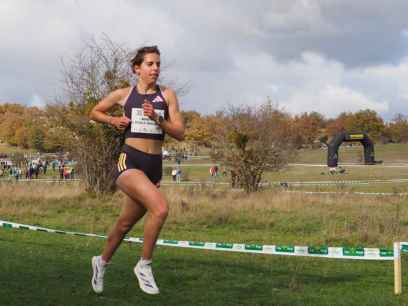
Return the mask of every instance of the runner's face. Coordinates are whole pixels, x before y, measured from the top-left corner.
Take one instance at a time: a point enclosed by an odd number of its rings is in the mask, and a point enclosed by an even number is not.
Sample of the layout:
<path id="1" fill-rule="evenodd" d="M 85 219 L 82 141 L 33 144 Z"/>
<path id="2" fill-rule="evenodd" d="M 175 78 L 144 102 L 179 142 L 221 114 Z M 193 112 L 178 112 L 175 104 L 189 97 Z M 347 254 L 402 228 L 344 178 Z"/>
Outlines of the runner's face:
<path id="1" fill-rule="evenodd" d="M 160 73 L 160 55 L 159 55 L 155 53 L 149 53 L 144 55 L 144 60 L 140 66 L 135 66 L 135 71 L 139 78 L 143 80 L 146 84 L 156 83 Z"/>

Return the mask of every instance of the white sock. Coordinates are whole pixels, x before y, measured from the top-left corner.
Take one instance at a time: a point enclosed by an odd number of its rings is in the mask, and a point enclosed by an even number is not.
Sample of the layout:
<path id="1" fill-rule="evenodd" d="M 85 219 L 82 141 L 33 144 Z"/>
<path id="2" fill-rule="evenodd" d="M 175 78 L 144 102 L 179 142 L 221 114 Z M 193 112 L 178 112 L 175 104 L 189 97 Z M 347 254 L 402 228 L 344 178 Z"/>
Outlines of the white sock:
<path id="1" fill-rule="evenodd" d="M 139 262 L 141 266 L 145 266 L 151 264 L 152 262 L 152 260 L 150 259 L 144 259 L 142 256 L 139 261 Z"/>
<path id="2" fill-rule="evenodd" d="M 105 266 L 109 263 L 107 262 L 104 260 L 103 260 L 102 256 L 99 256 L 99 259 L 102 266 Z"/>

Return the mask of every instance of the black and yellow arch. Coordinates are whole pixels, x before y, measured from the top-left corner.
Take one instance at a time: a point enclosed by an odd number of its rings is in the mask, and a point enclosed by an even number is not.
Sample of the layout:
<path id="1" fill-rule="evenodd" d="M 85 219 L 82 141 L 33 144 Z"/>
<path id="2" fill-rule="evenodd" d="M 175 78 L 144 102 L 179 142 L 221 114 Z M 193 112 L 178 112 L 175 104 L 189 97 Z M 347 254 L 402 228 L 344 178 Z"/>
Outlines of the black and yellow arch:
<path id="1" fill-rule="evenodd" d="M 333 137 L 333 139 L 327 144 L 328 150 L 327 165 L 330 167 L 337 167 L 338 163 L 338 150 L 340 146 L 343 142 L 359 142 L 363 145 L 364 149 L 364 161 L 366 165 L 372 165 L 376 164 L 374 153 L 374 144 L 365 132 L 341 132 Z"/>

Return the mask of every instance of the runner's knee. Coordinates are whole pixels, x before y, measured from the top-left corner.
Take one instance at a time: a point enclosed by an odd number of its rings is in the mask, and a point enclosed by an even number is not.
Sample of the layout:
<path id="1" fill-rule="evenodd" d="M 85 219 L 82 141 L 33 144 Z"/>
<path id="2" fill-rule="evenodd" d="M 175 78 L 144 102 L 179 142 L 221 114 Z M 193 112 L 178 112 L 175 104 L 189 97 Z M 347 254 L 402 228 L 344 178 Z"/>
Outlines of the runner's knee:
<path id="1" fill-rule="evenodd" d="M 169 209 L 167 203 L 163 201 L 154 208 L 151 213 L 156 217 L 163 220 L 167 218 Z"/>

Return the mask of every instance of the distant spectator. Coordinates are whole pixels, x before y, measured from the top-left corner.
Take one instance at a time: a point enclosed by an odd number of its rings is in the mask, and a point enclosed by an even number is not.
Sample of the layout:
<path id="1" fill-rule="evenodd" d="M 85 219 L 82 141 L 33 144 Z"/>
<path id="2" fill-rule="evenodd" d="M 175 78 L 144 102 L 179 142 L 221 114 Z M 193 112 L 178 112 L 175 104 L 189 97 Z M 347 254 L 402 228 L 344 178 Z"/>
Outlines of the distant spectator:
<path id="1" fill-rule="evenodd" d="M 31 181 L 33 174 L 34 170 L 32 165 L 31 162 L 28 168 L 28 179 L 30 179 Z"/>
<path id="2" fill-rule="evenodd" d="M 175 183 L 176 179 L 176 178 L 178 170 L 177 169 L 173 169 L 171 172 L 172 178 Z"/>
<path id="3" fill-rule="evenodd" d="M 15 178 L 17 182 L 21 177 L 22 171 L 18 166 L 15 171 Z"/>
<path id="4" fill-rule="evenodd" d="M 40 170 L 40 166 L 37 164 L 35 164 L 34 170 L 35 178 L 38 179 L 39 172 Z"/>
<path id="5" fill-rule="evenodd" d="M 38 172 L 42 172 L 43 170 L 43 165 L 44 165 L 42 161 L 40 160 L 39 159 L 37 170 Z"/>
<path id="6" fill-rule="evenodd" d="M 47 170 L 49 162 L 48 164 L 48 160 L 47 162 L 46 160 L 43 166 L 43 174 L 46 175 Z"/>
<path id="7" fill-rule="evenodd" d="M 176 182 L 179 183 L 181 182 L 181 176 L 182 172 L 180 168 L 179 168 L 175 171 L 177 171 L 176 176 Z"/>
<path id="8" fill-rule="evenodd" d="M 170 155 L 168 151 L 166 150 L 164 150 L 162 154 L 162 158 L 165 160 L 169 159 L 170 157 Z"/>
<path id="9" fill-rule="evenodd" d="M 65 165 L 61 164 L 59 166 L 59 173 L 61 181 L 63 178 L 64 180 L 64 166 Z"/>
<path id="10" fill-rule="evenodd" d="M 218 166 L 214 165 L 216 166 L 211 167 L 210 170 L 210 174 L 212 177 L 216 177 L 218 174 Z"/>
<path id="11" fill-rule="evenodd" d="M 71 172 L 69 167 L 66 164 L 63 168 L 63 178 L 66 179 L 70 179 L 70 172 Z"/>

